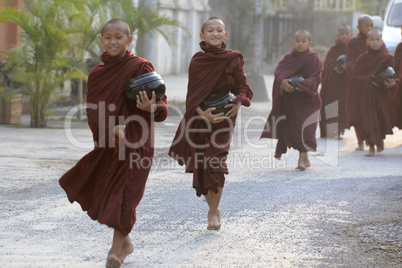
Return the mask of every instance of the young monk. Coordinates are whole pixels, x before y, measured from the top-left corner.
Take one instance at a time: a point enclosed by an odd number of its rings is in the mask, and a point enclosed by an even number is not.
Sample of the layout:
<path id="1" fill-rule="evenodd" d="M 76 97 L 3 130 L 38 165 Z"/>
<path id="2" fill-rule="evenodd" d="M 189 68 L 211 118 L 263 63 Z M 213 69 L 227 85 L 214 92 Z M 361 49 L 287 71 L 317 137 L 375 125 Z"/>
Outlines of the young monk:
<path id="1" fill-rule="evenodd" d="M 192 57 L 189 68 L 189 75 L 188 90 L 186 100 L 186 111 L 177 131 L 169 151 L 169 155 L 177 160 L 180 165 L 185 165 L 185 171 L 193 174 L 193 186 L 196 190 L 196 196 L 204 195 L 209 207 L 207 230 L 219 230 L 221 226 L 221 219 L 219 205 L 225 181 L 225 176 L 228 172 L 226 161 L 238 111 L 242 105 L 249 107 L 253 94 L 244 74 L 244 60 L 241 52 L 227 49 L 225 41 L 228 34 L 224 23 L 220 18 L 210 17 L 202 24 L 200 36 L 201 40 L 200 45 L 202 52 L 198 52 Z M 225 116 L 221 113 L 213 114 L 214 108 L 202 110 L 200 106 L 201 102 L 214 92 L 223 89 L 229 89 L 235 96 L 226 107 L 230 109 Z"/>
<path id="2" fill-rule="evenodd" d="M 346 98 L 346 76 L 345 69 L 339 70 L 336 65 L 338 57 L 346 54 L 346 45 L 352 37 L 352 31 L 350 26 L 346 25 L 342 25 L 338 27 L 337 38 L 334 46 L 330 48 L 324 62 L 324 67 L 322 75 L 322 83 L 320 92 L 320 96 L 322 101 L 320 128 L 321 137 L 327 137 L 327 134 L 332 135 L 332 133 L 327 133 L 328 124 L 338 123 L 337 135 L 340 137 L 348 126 L 346 118 L 346 110 L 345 106 Z"/>
<path id="3" fill-rule="evenodd" d="M 367 51 L 367 45 L 366 41 L 367 37 L 367 33 L 373 29 L 374 27 L 373 19 L 368 15 L 363 15 L 359 17 L 358 22 L 357 28 L 359 32 L 357 36 L 351 39 L 347 45 L 346 52 L 346 60 L 345 64 L 346 68 L 347 92 L 346 103 L 346 114 L 348 122 L 349 127 L 358 121 L 357 114 L 359 109 L 359 105 L 360 99 L 353 98 L 350 86 L 351 81 L 352 77 L 352 73 L 358 56 L 363 53 Z M 358 145 L 356 150 L 364 150 L 364 144 L 359 134 L 355 128 Z M 382 45 L 381 49 L 385 52 L 387 52 L 385 45 Z"/>
<path id="4" fill-rule="evenodd" d="M 296 169 L 303 170 L 310 167 L 310 163 L 307 152 L 316 150 L 317 144 L 315 134 L 317 126 L 321 104 L 320 96 L 317 90 L 321 80 L 322 64 L 317 54 L 309 50 L 312 44 L 310 31 L 302 30 L 298 30 L 294 37 L 294 48 L 291 52 L 287 53 L 279 63 L 274 73 L 275 77 L 273 87 L 273 104 L 272 109 L 260 138 L 269 138 L 278 139 L 275 155 L 276 159 L 280 159 L 282 154 L 286 153 L 288 147 L 293 148 L 299 151 L 299 157 Z M 290 80 L 287 78 L 292 75 L 302 75 L 304 79 L 295 89 L 289 84 Z"/>
<path id="5" fill-rule="evenodd" d="M 356 61 L 352 75 L 351 84 L 352 96 L 356 99 L 360 99 L 359 109 L 356 115 L 357 121 L 353 125 L 358 132 L 362 141 L 365 141 L 367 146 L 369 146 L 369 152 L 364 156 L 375 156 L 375 145 L 378 152 L 383 151 L 384 147 L 385 134 L 393 134 L 392 130 L 393 126 L 391 116 L 392 101 L 389 97 L 389 90 L 395 90 L 396 83 L 394 79 L 388 79 L 384 85 L 378 85 L 373 81 L 372 76 L 384 66 L 389 66 L 393 67 L 394 63 L 392 55 L 383 52 L 382 47 L 383 44 L 381 31 L 375 29 L 367 33 L 367 40 L 368 50 L 359 56 Z"/>
<path id="6" fill-rule="evenodd" d="M 154 71 L 152 64 L 148 61 L 132 54 L 126 47 L 132 42 L 129 26 L 122 19 L 110 19 L 102 28 L 100 40 L 102 45 L 105 50 L 100 57 L 103 62 L 92 69 L 88 77 L 87 102 L 87 111 L 88 123 L 93 134 L 95 148 L 81 159 L 76 165 L 61 177 L 60 184 L 66 192 L 70 202 L 78 202 L 91 218 L 114 229 L 113 242 L 107 257 L 106 267 L 120 267 L 127 255 L 131 254 L 134 248 L 129 236 L 136 219 L 136 208 L 142 198 L 151 166 L 130 165 L 130 156 L 133 155 L 153 161 L 153 120 L 159 122 L 164 120 L 168 114 L 166 96 L 157 102 L 154 91 L 150 100 L 146 94 L 141 92 L 135 103 L 124 96 L 123 89 L 125 82 L 137 76 Z M 142 139 L 144 143 L 136 143 Z M 143 135 L 147 135 L 144 140 Z"/>

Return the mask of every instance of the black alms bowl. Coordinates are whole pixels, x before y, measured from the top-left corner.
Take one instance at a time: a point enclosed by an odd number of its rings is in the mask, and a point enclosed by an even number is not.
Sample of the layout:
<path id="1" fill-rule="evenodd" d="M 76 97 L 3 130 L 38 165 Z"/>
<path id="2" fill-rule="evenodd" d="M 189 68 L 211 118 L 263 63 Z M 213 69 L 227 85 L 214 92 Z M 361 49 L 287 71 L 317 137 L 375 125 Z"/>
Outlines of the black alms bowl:
<path id="1" fill-rule="evenodd" d="M 300 82 L 301 82 L 305 79 L 300 75 L 292 75 L 287 78 L 288 79 L 290 80 L 289 84 L 293 87 L 295 91 L 292 92 L 295 92 L 296 90 L 296 88 Z"/>
<path id="2" fill-rule="evenodd" d="M 387 66 L 383 66 L 382 68 L 373 75 L 373 81 L 379 85 L 383 85 L 385 81 L 389 78 L 395 78 L 395 73 L 392 67 Z"/>
<path id="3" fill-rule="evenodd" d="M 155 91 L 157 101 L 158 100 L 162 99 L 165 94 L 166 89 L 165 84 L 161 76 L 155 72 L 151 72 L 135 77 L 126 82 L 123 90 L 127 97 L 132 100 L 136 101 L 138 95 L 140 91 L 145 91 L 149 99 L 153 98 L 152 97 L 152 92 Z"/>
<path id="4" fill-rule="evenodd" d="M 217 108 L 211 113 L 214 114 L 222 113 L 226 114 L 231 108 L 225 108 L 226 105 L 230 104 L 230 99 L 231 99 L 235 96 L 228 90 L 219 90 L 210 94 L 200 105 L 201 109 L 205 111 L 206 110 L 210 108 Z"/>
<path id="5" fill-rule="evenodd" d="M 345 69 L 343 67 L 344 62 L 345 64 L 346 59 L 346 55 L 341 55 L 337 58 L 336 63 L 336 68 L 340 71 L 344 71 Z"/>

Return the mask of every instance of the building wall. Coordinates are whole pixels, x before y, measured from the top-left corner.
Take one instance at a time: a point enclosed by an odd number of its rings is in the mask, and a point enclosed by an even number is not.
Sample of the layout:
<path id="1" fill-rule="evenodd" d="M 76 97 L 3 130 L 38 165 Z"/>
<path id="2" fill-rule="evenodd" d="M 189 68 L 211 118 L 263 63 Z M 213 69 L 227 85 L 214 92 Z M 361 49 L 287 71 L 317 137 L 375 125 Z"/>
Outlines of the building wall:
<path id="1" fill-rule="evenodd" d="M 188 66 L 192 56 L 195 53 L 200 50 L 199 45 L 200 40 L 199 38 L 200 28 L 203 21 L 208 18 L 210 8 L 208 4 L 208 0 L 158 0 L 158 7 L 160 14 L 171 17 L 177 20 L 188 29 L 190 35 L 186 33 L 183 29 L 176 28 L 173 33 L 176 44 L 172 46 L 169 46 L 164 38 L 160 34 L 154 36 L 154 59 L 151 59 L 157 71 L 163 75 L 169 75 L 186 73 L 188 70 Z"/>
<path id="2" fill-rule="evenodd" d="M 19 37 L 22 31 L 18 26 L 12 23 L 4 23 L 0 24 L 0 50 L 5 50 L 10 48 L 16 45 L 20 45 L 21 43 Z M 22 8 L 23 4 L 23 0 L 12 0 L 11 2 L 11 6 L 18 7 Z M 0 8 L 5 7 L 9 0 L 0 0 Z"/>

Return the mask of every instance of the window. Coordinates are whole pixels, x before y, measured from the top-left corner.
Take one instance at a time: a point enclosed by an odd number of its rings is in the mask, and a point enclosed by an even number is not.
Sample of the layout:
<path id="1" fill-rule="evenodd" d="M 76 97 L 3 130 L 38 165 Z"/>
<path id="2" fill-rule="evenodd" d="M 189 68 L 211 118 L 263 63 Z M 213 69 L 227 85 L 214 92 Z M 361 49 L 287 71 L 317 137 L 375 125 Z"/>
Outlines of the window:
<path id="1" fill-rule="evenodd" d="M 401 27 L 402 23 L 402 2 L 395 2 L 391 7 L 387 21 L 387 25 L 395 27 Z"/>

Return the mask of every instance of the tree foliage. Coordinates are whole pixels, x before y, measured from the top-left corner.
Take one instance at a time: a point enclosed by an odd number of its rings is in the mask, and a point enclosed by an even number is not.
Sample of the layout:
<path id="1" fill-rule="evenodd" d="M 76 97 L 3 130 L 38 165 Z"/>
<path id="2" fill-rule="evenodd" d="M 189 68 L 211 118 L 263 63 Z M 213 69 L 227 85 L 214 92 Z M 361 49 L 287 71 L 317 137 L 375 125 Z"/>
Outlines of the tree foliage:
<path id="1" fill-rule="evenodd" d="M 8 56 L 8 60 L 13 62 L 19 67 L 14 70 L 10 78 L 25 85 L 30 98 L 31 110 L 31 127 L 44 127 L 46 124 L 46 111 L 48 110 L 49 100 L 54 94 L 56 89 L 65 81 L 75 77 L 83 76 L 83 73 L 78 70 L 70 67 L 70 58 L 64 56 L 63 53 L 70 47 L 71 43 L 69 38 L 67 26 L 64 22 L 64 12 L 60 7 L 64 5 L 63 1 L 39 0 L 24 0 L 24 9 L 20 10 L 12 7 L 5 7 L 0 13 L 0 22 L 12 22 L 23 28 L 23 46 L 17 46 L 7 51 Z"/>
<path id="2" fill-rule="evenodd" d="M 254 0 L 220 0 L 218 1 L 210 1 L 211 10 L 210 15 L 215 16 L 221 17 L 225 22 L 228 33 L 228 40 L 227 42 L 231 49 L 239 50 L 240 51 L 247 55 L 251 55 L 252 51 L 253 39 L 253 14 Z"/>
<path id="3" fill-rule="evenodd" d="M 136 54 L 140 56 L 145 56 L 145 51 L 149 49 L 144 37 L 146 34 L 153 36 L 158 33 L 165 39 L 170 46 L 175 45 L 175 40 L 173 37 L 173 32 L 175 28 L 180 28 L 189 33 L 186 27 L 176 20 L 164 15 L 159 14 L 159 11 L 151 6 L 144 5 L 139 7 L 135 6 L 132 0 L 120 0 L 120 4 L 115 11 L 118 14 L 128 23 L 131 29 L 132 33 L 136 33 L 136 38 L 135 42 Z"/>
<path id="4" fill-rule="evenodd" d="M 118 1 L 106 0 L 24 0 L 24 5 L 22 9 L 8 6 L 0 9 L 0 23 L 9 22 L 15 23 L 23 29 L 22 41 L 23 45 L 14 47 L 4 52 L 9 62 L 13 67 L 12 71 L 7 68 L 7 75 L 11 80 L 25 86 L 13 87 L 7 87 L 8 94 L 23 93 L 29 95 L 31 108 L 31 127 L 46 127 L 46 116 L 51 99 L 57 100 L 57 90 L 65 81 L 73 79 L 86 80 L 90 68 L 86 63 L 90 58 L 94 62 L 99 62 L 99 54 L 103 51 L 99 41 L 101 26 L 110 18 L 119 17 L 127 21 L 134 31 L 137 30 L 138 34 L 137 41 L 139 45 L 142 36 L 146 33 L 159 32 L 171 44 L 175 43 L 166 29 L 170 27 L 183 27 L 175 20 L 164 16 L 160 16 L 156 10 L 146 10 L 139 11 L 131 0 L 122 0 Z"/>

